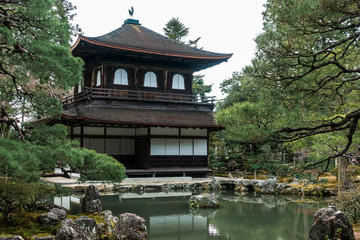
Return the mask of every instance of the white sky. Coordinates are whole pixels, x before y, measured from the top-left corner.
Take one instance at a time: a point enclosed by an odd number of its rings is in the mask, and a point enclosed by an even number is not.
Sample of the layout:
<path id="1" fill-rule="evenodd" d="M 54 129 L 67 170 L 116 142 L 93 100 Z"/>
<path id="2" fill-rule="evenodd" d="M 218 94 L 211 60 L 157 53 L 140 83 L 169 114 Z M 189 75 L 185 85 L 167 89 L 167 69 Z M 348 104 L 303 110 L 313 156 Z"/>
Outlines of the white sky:
<path id="1" fill-rule="evenodd" d="M 211 68 L 195 73 L 204 75 L 205 84 L 213 84 L 213 89 L 210 95 L 214 95 L 219 100 L 224 98 L 219 88 L 219 84 L 226 79 L 231 78 L 233 71 L 239 71 L 245 66 L 250 64 L 255 52 L 255 46 L 254 39 L 262 30 L 262 14 L 266 0 L 224 0 L 222 1 L 208 0 L 102 0 L 70 0 L 78 9 L 74 12 L 78 14 L 74 19 L 74 23 L 79 25 L 85 36 L 95 37 L 105 34 L 120 27 L 129 16 L 128 11 L 133 5 L 134 9 L 134 19 L 139 20 L 141 25 L 154 31 L 164 35 L 163 29 L 166 23 L 173 17 L 178 17 L 183 24 L 190 29 L 189 34 L 186 40 L 192 40 L 201 37 L 197 45 L 205 50 L 221 53 L 234 53 L 231 59 L 227 62 L 222 63 Z"/>

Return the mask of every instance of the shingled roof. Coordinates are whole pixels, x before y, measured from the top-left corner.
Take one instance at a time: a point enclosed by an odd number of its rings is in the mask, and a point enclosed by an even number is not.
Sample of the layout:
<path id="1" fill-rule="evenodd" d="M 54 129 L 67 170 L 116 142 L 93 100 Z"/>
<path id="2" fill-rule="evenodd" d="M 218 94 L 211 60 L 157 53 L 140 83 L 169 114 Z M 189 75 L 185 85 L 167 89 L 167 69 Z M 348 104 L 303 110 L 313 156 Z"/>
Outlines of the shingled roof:
<path id="1" fill-rule="evenodd" d="M 220 128 L 222 127 L 214 122 L 213 113 L 209 111 L 181 110 L 173 109 L 164 110 L 158 109 L 138 109 L 119 107 L 99 105 L 87 105 L 77 109 L 69 110 L 65 110 L 62 115 L 62 120 L 80 120 L 99 123 L 105 123 L 127 125 L 152 126 L 188 127 L 193 127 Z"/>
<path id="2" fill-rule="evenodd" d="M 225 54 L 206 51 L 183 44 L 179 43 L 174 40 L 155 32 L 132 21 L 125 21 L 125 23 L 119 28 L 111 32 L 101 36 L 93 37 L 80 36 L 72 48 L 73 54 L 76 55 L 77 51 L 80 51 L 84 44 L 79 44 L 82 42 L 95 46 L 104 47 L 119 50 L 142 54 L 146 54 L 181 58 L 191 60 L 196 60 L 207 61 L 207 65 L 203 64 L 202 69 L 218 64 L 229 59 L 233 54 Z"/>

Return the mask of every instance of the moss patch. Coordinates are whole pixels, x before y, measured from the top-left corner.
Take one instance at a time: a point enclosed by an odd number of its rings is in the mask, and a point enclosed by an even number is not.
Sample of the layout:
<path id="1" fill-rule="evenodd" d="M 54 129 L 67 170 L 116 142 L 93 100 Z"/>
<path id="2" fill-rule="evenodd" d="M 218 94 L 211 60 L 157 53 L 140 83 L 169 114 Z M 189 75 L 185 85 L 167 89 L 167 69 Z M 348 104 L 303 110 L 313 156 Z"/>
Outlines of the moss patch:
<path id="1" fill-rule="evenodd" d="M 0 236 L 5 235 L 18 235 L 22 236 L 26 240 L 31 240 L 31 237 L 35 235 L 40 236 L 55 235 L 60 226 L 60 223 L 53 227 L 46 227 L 42 225 L 39 221 L 40 215 L 46 212 L 27 213 L 29 212 L 22 212 L 13 214 L 11 219 L 6 223 L 0 215 Z"/>
<path id="2" fill-rule="evenodd" d="M 12 218 L 6 224 L 0 213 L 0 236 L 4 236 L 17 235 L 22 236 L 26 240 L 31 240 L 33 236 L 41 236 L 56 235 L 57 230 L 60 228 L 60 221 L 56 226 L 52 227 L 46 227 L 41 224 L 39 220 L 40 215 L 47 212 L 38 212 L 34 213 L 24 212 L 19 212 L 21 213 L 12 214 Z M 68 214 L 66 218 L 70 218 L 74 220 L 78 219 L 80 216 L 84 216 L 95 219 L 96 223 L 106 223 L 102 216 L 98 213 L 94 213 L 92 214 L 84 214 L 72 215 Z"/>

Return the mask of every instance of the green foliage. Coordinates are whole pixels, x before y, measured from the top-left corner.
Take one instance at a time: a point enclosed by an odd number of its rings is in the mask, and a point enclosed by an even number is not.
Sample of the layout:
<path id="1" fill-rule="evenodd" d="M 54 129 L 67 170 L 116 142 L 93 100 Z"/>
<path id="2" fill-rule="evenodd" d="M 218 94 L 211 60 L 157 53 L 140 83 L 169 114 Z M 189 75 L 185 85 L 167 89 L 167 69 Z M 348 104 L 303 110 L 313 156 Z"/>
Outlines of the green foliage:
<path id="1" fill-rule="evenodd" d="M 28 181 L 36 181 L 40 176 L 38 171 L 41 167 L 41 162 L 37 155 L 37 151 L 35 151 L 35 147 L 30 143 L 24 143 L 20 141 L 7 139 L 5 138 L 0 138 L 0 178 L 6 178 L 10 177 L 13 179 L 20 179 Z"/>
<path id="2" fill-rule="evenodd" d="M 172 18 L 165 26 L 163 29 L 165 33 L 166 36 L 178 42 L 182 42 L 184 37 L 186 37 L 187 36 L 189 32 L 189 28 L 184 25 L 184 24 L 180 22 L 178 18 Z"/>
<path id="3" fill-rule="evenodd" d="M 0 182 L 0 210 L 2 213 L 4 221 L 8 221 L 12 213 L 21 211 L 23 209 L 29 212 L 34 212 L 41 201 L 46 199 L 54 194 L 54 187 L 50 185 L 43 183 L 30 183 L 22 181 L 16 181 L 1 179 Z"/>
<path id="4" fill-rule="evenodd" d="M 83 148 L 79 149 L 75 149 L 81 154 L 83 158 L 83 162 L 78 165 L 72 165 L 72 166 L 76 172 L 80 172 L 81 176 L 80 180 L 102 180 L 107 181 L 120 182 L 126 177 L 125 172 L 125 167 L 115 159 L 111 157 L 106 154 L 101 154 L 97 153 L 93 150 L 90 150 Z"/>
<path id="5" fill-rule="evenodd" d="M 25 180 L 25 181 L 34 182 L 38 181 L 41 173 L 53 172 L 55 168 L 60 168 L 67 175 L 71 173 L 81 173 L 81 180 L 97 180 L 120 181 L 125 178 L 125 167 L 113 158 L 105 154 L 99 154 L 94 151 L 78 147 L 78 142 L 67 139 L 66 126 L 58 124 L 53 126 L 49 126 L 40 124 L 35 124 L 27 133 L 28 141 L 24 143 L 18 140 L 13 140 L 4 138 L 0 138 L 0 177 Z"/>
<path id="6" fill-rule="evenodd" d="M 253 66 L 256 71 L 255 75 L 263 80 L 266 85 L 288 95 L 288 99 L 294 108 L 302 111 L 304 118 L 295 125 L 279 130 L 279 137 L 283 140 L 296 140 L 317 135 L 313 142 L 309 142 L 310 152 L 327 149 L 320 154 L 335 156 L 340 156 L 349 151 L 354 151 L 352 143 L 359 139 L 356 128 L 359 117 L 359 109 L 356 103 L 359 95 L 359 69 L 357 63 L 359 59 L 359 30 L 358 25 L 360 18 L 358 1 L 352 0 L 348 1 L 342 0 L 298 1 L 270 0 L 266 5 L 266 10 L 264 14 L 264 33 L 256 38 L 257 48 L 256 57 L 253 62 Z M 313 161 L 320 161 L 318 158 Z"/>
<path id="7" fill-rule="evenodd" d="M 54 195 L 61 196 L 68 196 L 72 194 L 72 190 L 70 188 L 64 187 L 60 184 L 56 183 L 51 185 L 54 187 Z"/>
<path id="8" fill-rule="evenodd" d="M 271 174 L 282 177 L 284 177 L 288 176 L 291 171 L 289 164 L 276 162 L 268 162 L 262 165 L 262 169 L 266 170 Z"/>
<path id="9" fill-rule="evenodd" d="M 199 96 L 204 102 L 206 94 L 211 92 L 212 90 L 212 85 L 207 85 L 205 84 L 203 79 L 204 75 L 194 75 L 193 78 L 192 89 L 194 97 L 195 96 Z"/>
<path id="10" fill-rule="evenodd" d="M 360 194 L 357 190 L 353 190 L 348 192 L 344 192 L 338 195 L 336 199 L 336 205 L 338 209 L 345 213 L 353 223 L 355 223 L 359 222 L 360 218 Z"/>
<path id="11" fill-rule="evenodd" d="M 37 205 L 39 204 L 41 200 L 44 200 L 51 196 L 55 193 L 54 188 L 54 187 L 48 184 L 39 182 L 41 183 L 27 183 L 26 186 L 26 192 L 22 194 L 28 195 L 26 197 L 26 198 L 22 204 L 22 206 L 25 210 L 29 212 L 33 212 L 37 209 Z"/>
<path id="12" fill-rule="evenodd" d="M 74 8 L 68 1 L 54 0 L 28 0 L 10 1 L 0 0 L 1 9 L 0 16 L 0 46 L 2 50 L 0 54 L 0 136 L 6 136 L 11 127 L 22 136 L 21 131 L 17 123 L 17 118 L 21 115 L 26 118 L 39 117 L 49 117 L 61 113 L 62 109 L 60 100 L 69 88 L 82 81 L 82 59 L 73 57 L 70 51 L 70 36 L 77 32 L 77 28 L 70 25 L 68 21 L 74 16 L 70 13 Z"/>
<path id="13" fill-rule="evenodd" d="M 220 87 L 227 96 L 217 107 L 217 122 L 226 127 L 222 137 L 230 149 L 230 144 L 243 145 L 246 154 L 252 149 L 251 160 L 255 167 L 259 164 L 265 167 L 266 153 L 260 149 L 267 145 L 274 152 L 285 149 L 301 163 L 313 168 L 315 164 L 326 169 L 330 166 L 329 161 L 346 153 L 358 155 L 358 147 L 354 144 L 360 140 L 357 126 L 360 115 L 358 104 L 360 71 L 357 63 L 359 59 L 359 24 L 360 18 L 358 1 L 339 0 L 299 1 L 293 0 L 269 0 L 265 6 L 264 17 L 264 32 L 256 38 L 257 47 L 256 56 L 251 66 L 244 68 L 242 72 L 235 72 L 232 78 L 225 80 Z"/>
<path id="14" fill-rule="evenodd" d="M 11 213 L 17 210 L 21 209 L 22 204 L 27 200 L 27 185 L 23 182 L 16 182 L 6 181 L 2 179 L 1 181 L 0 179 L 0 211 L 2 212 L 3 218 L 5 221 L 9 221 L 8 220 L 11 215 Z"/>
<path id="15" fill-rule="evenodd" d="M 185 44 L 184 39 L 184 38 L 188 36 L 189 32 L 189 28 L 184 25 L 184 24 L 180 22 L 179 18 L 172 18 L 172 19 L 168 21 L 163 29 L 165 33 L 166 36 L 178 42 Z M 187 45 L 195 47 L 197 47 L 198 42 L 200 39 L 200 37 L 196 38 L 198 39 L 193 40 L 189 40 Z"/>

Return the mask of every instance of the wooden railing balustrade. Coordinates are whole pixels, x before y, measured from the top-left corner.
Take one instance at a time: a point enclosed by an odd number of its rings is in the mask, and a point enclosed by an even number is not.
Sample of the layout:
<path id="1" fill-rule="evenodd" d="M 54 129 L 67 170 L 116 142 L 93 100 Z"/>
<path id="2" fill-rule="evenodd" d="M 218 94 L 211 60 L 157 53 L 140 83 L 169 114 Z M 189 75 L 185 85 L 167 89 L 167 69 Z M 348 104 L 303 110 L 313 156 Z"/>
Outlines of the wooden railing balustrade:
<path id="1" fill-rule="evenodd" d="M 74 94 L 73 96 L 70 96 L 63 99 L 62 104 L 66 105 L 83 100 L 89 98 L 105 98 L 119 100 L 131 99 L 132 100 L 160 101 L 167 102 L 174 102 L 181 103 L 185 102 L 190 103 L 197 103 L 214 104 L 215 100 L 215 96 L 206 96 L 179 94 L 172 93 L 152 92 L 145 91 L 123 90 L 116 89 L 94 88 L 85 88 L 82 92 Z"/>

